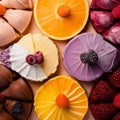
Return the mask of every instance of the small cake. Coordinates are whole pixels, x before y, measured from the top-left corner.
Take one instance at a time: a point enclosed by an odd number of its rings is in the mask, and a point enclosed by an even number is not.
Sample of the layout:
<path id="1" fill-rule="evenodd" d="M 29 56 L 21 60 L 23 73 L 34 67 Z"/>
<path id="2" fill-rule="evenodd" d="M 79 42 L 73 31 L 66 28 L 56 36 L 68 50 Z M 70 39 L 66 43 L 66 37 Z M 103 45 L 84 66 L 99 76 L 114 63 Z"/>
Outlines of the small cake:
<path id="1" fill-rule="evenodd" d="M 85 26 L 87 22 L 89 13 L 89 9 L 88 5 L 87 0 L 71 0 L 73 1 L 67 0 L 61 0 L 63 1 L 58 0 L 54 0 L 53 2 L 46 0 L 36 0 L 34 11 L 34 15 L 37 25 L 44 34 L 53 39 L 58 40 L 67 40 L 71 38 L 81 32 Z"/>
<path id="2" fill-rule="evenodd" d="M 78 82 L 71 78 L 66 76 L 57 76 L 53 78 L 52 78 L 47 82 L 40 87 L 37 92 L 35 97 L 34 102 L 35 110 L 37 114 L 39 119 L 42 120 L 63 120 L 82 120 L 84 117 L 88 109 L 88 101 L 87 96 L 84 89 L 81 86 Z"/>
<path id="3" fill-rule="evenodd" d="M 0 61 L 9 68 L 17 72 L 23 77 L 29 80 L 36 81 L 42 81 L 49 77 L 51 75 L 56 72 L 58 64 L 59 64 L 58 59 L 58 51 L 56 45 L 50 40 L 45 36 L 39 33 L 35 33 L 37 34 L 28 34 L 22 37 L 19 41 L 8 48 L 4 50 L 0 53 Z"/>
<path id="4" fill-rule="evenodd" d="M 6 67 L 1 64 L 0 65 L 0 69 L 2 73 L 1 75 L 0 73 L 0 78 L 3 78 L 1 79 L 0 80 L 1 85 L 0 88 L 0 120 L 26 120 L 28 119 L 32 109 L 33 99 L 33 95 L 32 90 L 26 81 L 18 76 L 13 72 Z"/>
<path id="5" fill-rule="evenodd" d="M 0 0 L 0 37 L 1 35 L 0 40 L 0 47 L 5 47 L 13 43 L 21 37 L 27 28 L 31 20 L 32 16 L 32 1 L 30 0 Z"/>
<path id="6" fill-rule="evenodd" d="M 64 51 L 63 62 L 66 69 L 70 75 L 78 79 L 79 80 L 84 81 L 88 81 L 95 80 L 101 76 L 104 72 L 108 72 L 112 70 L 113 67 L 117 64 L 116 60 L 117 54 L 117 49 L 107 42 L 105 41 L 101 35 L 94 33 L 85 33 L 81 34 L 72 39 L 66 46 Z"/>
<path id="7" fill-rule="evenodd" d="M 95 27 L 96 32 L 100 33 L 104 38 L 114 43 L 115 44 L 120 44 L 120 38 L 119 40 L 120 32 L 120 1 L 118 0 L 92 0 L 90 8 L 91 8 L 90 11 L 90 15 L 91 21 L 93 25 L 94 29 Z"/>
<path id="8" fill-rule="evenodd" d="M 95 119 L 96 120 L 119 120 L 120 118 L 120 65 L 119 67 L 114 70 L 114 71 L 109 74 L 108 74 L 102 78 L 95 84 L 91 90 L 89 97 L 90 107 L 90 109 Z"/>

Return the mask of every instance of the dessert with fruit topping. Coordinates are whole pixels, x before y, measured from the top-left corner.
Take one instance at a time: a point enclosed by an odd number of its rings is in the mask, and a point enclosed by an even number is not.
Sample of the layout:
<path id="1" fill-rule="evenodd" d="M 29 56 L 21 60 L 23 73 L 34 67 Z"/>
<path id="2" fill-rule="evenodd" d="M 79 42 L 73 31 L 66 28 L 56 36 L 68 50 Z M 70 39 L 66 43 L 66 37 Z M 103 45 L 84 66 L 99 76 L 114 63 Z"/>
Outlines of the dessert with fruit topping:
<path id="1" fill-rule="evenodd" d="M 0 52 L 0 61 L 9 68 L 17 72 L 23 77 L 30 80 L 35 81 L 42 81 L 49 77 L 51 75 L 56 72 L 58 64 L 59 64 L 58 59 L 58 51 L 56 45 L 49 39 L 45 36 L 39 33 L 34 34 L 30 34 L 30 33 L 21 38 L 19 41 L 6 49 Z M 27 45 L 26 43 L 27 41 Z"/>
<path id="2" fill-rule="evenodd" d="M 36 2 L 34 10 L 34 15 L 37 25 L 44 34 L 53 39 L 58 40 L 67 40 L 73 37 L 79 33 L 83 30 L 87 22 L 89 13 L 89 9 L 88 5 L 87 0 L 71 0 L 73 1 L 67 0 L 54 0 L 54 2 L 53 2 L 46 0 L 36 0 Z M 43 12 L 44 11 L 46 12 Z"/>
<path id="3" fill-rule="evenodd" d="M 21 37 L 27 28 L 31 20 L 32 16 L 32 1 L 30 0 L 0 0 L 0 37 L 1 35 L 0 40 L 0 47 L 5 47 L 13 43 Z"/>
<path id="4" fill-rule="evenodd" d="M 108 72 L 112 70 L 117 64 L 117 49 L 113 46 L 104 40 L 102 36 L 98 34 L 94 33 L 84 33 L 75 37 L 66 45 L 63 58 L 63 62 L 66 69 L 69 73 L 72 76 L 78 79 L 79 80 L 84 81 L 88 81 L 95 80 L 101 76 L 104 72 Z"/>
<path id="5" fill-rule="evenodd" d="M 35 96 L 34 102 L 35 110 L 37 114 L 39 119 L 42 120 L 48 119 L 51 120 L 82 120 L 84 117 L 88 109 L 88 101 L 87 96 L 84 89 L 82 87 L 77 81 L 72 78 L 65 76 L 57 76 L 52 78 L 40 87 L 37 92 Z"/>

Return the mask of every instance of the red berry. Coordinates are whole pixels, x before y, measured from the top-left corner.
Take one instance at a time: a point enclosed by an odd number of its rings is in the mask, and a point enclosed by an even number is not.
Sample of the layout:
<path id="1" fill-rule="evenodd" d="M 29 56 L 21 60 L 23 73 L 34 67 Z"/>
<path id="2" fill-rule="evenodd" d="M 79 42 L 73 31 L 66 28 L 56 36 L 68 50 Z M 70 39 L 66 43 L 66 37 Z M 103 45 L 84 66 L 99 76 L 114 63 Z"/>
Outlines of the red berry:
<path id="1" fill-rule="evenodd" d="M 90 102 L 98 102 L 105 101 L 103 102 L 108 101 L 112 101 L 114 97 L 116 94 L 115 90 L 110 86 L 110 84 L 102 80 L 98 82 L 92 89 L 90 93 L 90 94 L 89 98 Z"/>
<path id="2" fill-rule="evenodd" d="M 37 64 L 36 63 L 36 57 L 33 55 L 31 54 L 26 57 L 26 62 L 31 65 Z"/>
<path id="3" fill-rule="evenodd" d="M 108 76 L 108 81 L 115 87 L 119 89 L 120 89 L 120 67 L 118 68 L 109 75 Z"/>
<path id="4" fill-rule="evenodd" d="M 120 108 L 120 93 L 118 94 L 114 97 L 113 105 L 118 108 Z"/>
<path id="5" fill-rule="evenodd" d="M 0 93 L 0 105 L 6 104 L 5 103 L 6 100 L 4 95 Z"/>
<path id="6" fill-rule="evenodd" d="M 37 51 L 34 55 L 36 59 L 36 63 L 38 64 L 43 63 L 44 59 L 44 57 L 42 53 L 43 52 Z"/>
<path id="7" fill-rule="evenodd" d="M 120 112 L 118 112 L 113 118 L 112 120 L 120 120 Z"/>
<path id="8" fill-rule="evenodd" d="M 100 103 L 98 104 L 94 104 L 90 105 L 90 109 L 95 119 L 96 120 L 110 120 L 112 116 L 116 113 L 117 109 L 110 103 Z"/>
<path id="9" fill-rule="evenodd" d="M 112 13 L 114 18 L 120 18 L 120 4 L 118 5 L 117 6 L 113 8 Z"/>

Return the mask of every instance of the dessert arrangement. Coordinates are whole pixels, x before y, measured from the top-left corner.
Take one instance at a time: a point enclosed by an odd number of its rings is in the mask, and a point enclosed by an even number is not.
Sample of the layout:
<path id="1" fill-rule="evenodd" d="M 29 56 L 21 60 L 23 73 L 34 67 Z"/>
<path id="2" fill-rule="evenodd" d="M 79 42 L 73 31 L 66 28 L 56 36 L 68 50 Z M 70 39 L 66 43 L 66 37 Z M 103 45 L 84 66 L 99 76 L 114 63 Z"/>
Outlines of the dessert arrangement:
<path id="1" fill-rule="evenodd" d="M 32 16 L 32 10 L 33 6 L 32 4 L 32 0 L 0 0 L 0 47 L 5 47 L 13 43 L 21 37 L 27 28 L 31 20 Z"/>
<path id="2" fill-rule="evenodd" d="M 26 81 L 22 78 L 17 75 L 19 74 L 17 74 L 6 67 L 4 65 L 0 64 L 0 96 L 0 120 L 26 120 L 28 119 L 30 114 L 33 107 L 33 93 L 31 88 Z"/>
<path id="3" fill-rule="evenodd" d="M 119 34 L 120 22 L 120 1 L 118 0 L 92 0 L 90 8 L 91 9 L 90 11 L 90 15 L 91 21 L 96 31 L 97 32 L 101 34 L 106 39 L 114 43 L 115 44 L 120 44 Z"/>
<path id="4" fill-rule="evenodd" d="M 120 54 L 119 47 L 120 41 L 119 37 L 120 19 L 120 0 L 92 0 L 89 9 L 88 0 L 53 0 L 52 2 L 48 0 L 0 0 L 0 48 L 2 48 L 0 51 L 0 120 L 88 120 L 93 118 L 88 118 L 85 116 L 91 113 L 86 113 L 90 110 L 95 120 L 120 120 L 120 81 L 119 83 L 120 69 L 119 65 L 120 59 Z M 85 32 L 89 16 L 92 24 L 97 33 L 90 32 Z M 28 32 L 26 28 L 34 30 L 36 29 L 28 26 L 31 20 L 32 19 L 36 24 L 38 32 L 32 33 Z M 89 94 L 83 84 L 88 83 L 94 84 Z M 60 73 L 64 69 L 69 76 Z M 60 48 L 59 44 L 65 44 L 64 49 Z M 62 64 L 64 68 L 60 69 Z M 35 18 L 35 21 L 31 18 Z M 33 114 L 33 117 L 29 116 Z"/>

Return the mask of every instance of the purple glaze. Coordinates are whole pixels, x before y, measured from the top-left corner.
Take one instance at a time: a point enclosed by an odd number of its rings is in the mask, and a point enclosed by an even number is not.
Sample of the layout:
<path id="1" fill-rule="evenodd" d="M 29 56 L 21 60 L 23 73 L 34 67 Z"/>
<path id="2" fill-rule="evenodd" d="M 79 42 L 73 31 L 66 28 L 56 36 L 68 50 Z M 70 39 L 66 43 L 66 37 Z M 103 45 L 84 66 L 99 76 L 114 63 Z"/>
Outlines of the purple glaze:
<path id="1" fill-rule="evenodd" d="M 114 66 L 117 53 L 117 49 L 105 41 L 101 35 L 92 33 L 84 33 L 82 34 L 77 36 L 70 41 L 67 45 L 64 52 L 63 62 L 65 67 L 71 76 L 72 76 L 78 79 L 78 80 L 85 81 L 89 81 L 94 80 L 98 78 L 105 72 L 107 72 L 111 70 Z M 86 64 L 82 63 L 80 59 L 80 55 L 81 53 L 91 51 L 89 50 L 93 50 L 97 53 L 98 57 L 98 61 L 94 64 Z"/>
<path id="2" fill-rule="evenodd" d="M 11 67 L 11 63 L 9 59 L 10 59 L 10 49 L 11 47 L 8 48 L 0 52 L 0 61 L 8 67 L 10 68 Z"/>

